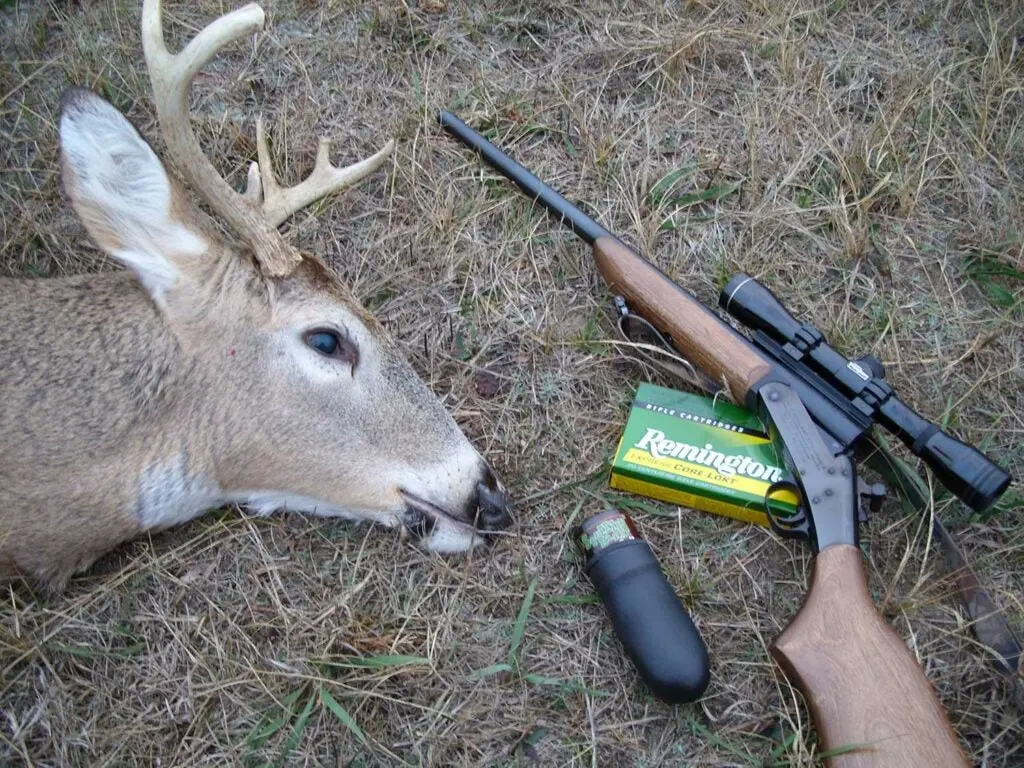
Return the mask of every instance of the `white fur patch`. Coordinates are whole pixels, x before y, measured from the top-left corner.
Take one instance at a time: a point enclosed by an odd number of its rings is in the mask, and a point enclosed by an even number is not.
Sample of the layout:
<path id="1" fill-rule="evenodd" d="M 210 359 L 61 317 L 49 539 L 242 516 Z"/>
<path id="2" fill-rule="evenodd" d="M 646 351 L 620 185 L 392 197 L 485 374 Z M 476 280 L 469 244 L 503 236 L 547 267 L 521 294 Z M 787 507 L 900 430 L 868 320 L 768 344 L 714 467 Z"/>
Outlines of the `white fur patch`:
<path id="1" fill-rule="evenodd" d="M 311 306 L 296 317 L 291 318 L 288 326 L 277 331 L 275 343 L 279 356 L 277 362 L 284 367 L 286 375 L 305 379 L 312 385 L 332 389 L 339 386 L 354 387 L 355 383 L 350 365 L 346 362 L 325 356 L 312 349 L 305 341 L 303 337 L 308 330 L 315 327 L 333 330 L 341 337 L 348 337 L 361 352 L 361 365 L 372 365 L 372 357 L 376 342 L 366 334 L 361 323 L 343 308 L 326 303 Z"/>
<path id="2" fill-rule="evenodd" d="M 199 255 L 209 247 L 202 237 L 171 216 L 171 187 L 164 168 L 154 152 L 131 124 L 109 103 L 86 91 L 77 91 L 65 106 L 60 125 L 61 147 L 68 179 L 68 189 L 84 222 L 98 244 L 135 272 L 153 297 L 159 300 L 179 277 L 179 272 L 170 255 Z"/>
<path id="3" fill-rule="evenodd" d="M 267 516 L 281 510 L 311 514 L 324 517 L 335 517 L 351 521 L 372 522 L 392 528 L 400 525 L 404 510 L 394 512 L 349 510 L 308 497 L 269 491 L 233 493 L 225 500 L 243 505 L 258 515 Z M 443 518 L 435 517 L 432 532 L 420 540 L 420 544 L 426 549 L 442 554 L 452 554 L 466 552 L 485 543 L 484 539 L 473 531 Z"/>
<path id="4" fill-rule="evenodd" d="M 201 476 L 191 475 L 188 471 L 186 458 L 183 453 L 171 459 L 151 465 L 138 477 L 134 513 L 143 530 L 158 530 L 186 522 L 219 505 L 223 495 L 218 487 Z"/>
<path id="5" fill-rule="evenodd" d="M 265 516 L 281 510 L 356 521 L 366 521 L 393 528 L 401 525 L 405 507 L 393 510 L 359 510 L 347 509 L 322 500 L 285 492 L 266 490 L 227 493 L 205 477 L 190 472 L 186 455 L 182 453 L 166 460 L 153 463 L 138 476 L 133 511 L 143 530 L 159 530 L 190 521 L 211 509 L 230 503 L 242 504 L 257 514 Z M 407 490 L 453 514 L 464 507 L 467 493 L 475 493 L 475 483 L 479 473 L 479 456 L 467 444 L 467 448 L 451 459 L 408 477 Z M 442 554 L 464 553 L 484 544 L 486 540 L 466 524 L 459 524 L 439 515 L 433 517 L 432 531 L 419 542 L 425 549 Z"/>
<path id="6" fill-rule="evenodd" d="M 399 521 L 397 513 L 362 511 L 350 510 L 309 497 L 283 492 L 261 490 L 233 493 L 225 501 L 244 505 L 258 515 L 266 516 L 280 510 L 310 514 L 323 517 L 336 517 L 348 520 L 358 521 L 371 520 L 390 527 L 398 525 Z"/>
<path id="7" fill-rule="evenodd" d="M 301 375 L 314 385 L 329 387 L 336 387 L 340 383 L 352 386 L 351 368 L 346 364 L 338 360 L 325 357 L 311 348 L 300 338 L 299 333 L 290 333 L 283 342 L 291 363 L 290 367 L 292 372 Z"/>
<path id="8" fill-rule="evenodd" d="M 439 521 L 432 532 L 421 540 L 422 545 L 428 550 L 442 554 L 454 554 L 467 552 L 486 543 L 484 539 L 472 531 L 452 524 L 446 521 Z"/>

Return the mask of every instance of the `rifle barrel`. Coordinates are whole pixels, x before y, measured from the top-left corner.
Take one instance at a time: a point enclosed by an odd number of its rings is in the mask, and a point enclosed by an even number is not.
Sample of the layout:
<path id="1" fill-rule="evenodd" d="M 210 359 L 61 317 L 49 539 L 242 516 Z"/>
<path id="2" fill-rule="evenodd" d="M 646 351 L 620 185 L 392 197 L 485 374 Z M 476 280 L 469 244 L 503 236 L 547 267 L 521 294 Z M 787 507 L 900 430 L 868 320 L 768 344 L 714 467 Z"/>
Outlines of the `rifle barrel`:
<path id="1" fill-rule="evenodd" d="M 521 188 L 527 196 L 543 205 L 571 228 L 573 232 L 591 245 L 600 237 L 614 237 L 590 217 L 499 149 L 450 111 L 444 110 L 439 113 L 438 119 L 442 126 L 471 149 L 476 150 L 486 162 Z"/>

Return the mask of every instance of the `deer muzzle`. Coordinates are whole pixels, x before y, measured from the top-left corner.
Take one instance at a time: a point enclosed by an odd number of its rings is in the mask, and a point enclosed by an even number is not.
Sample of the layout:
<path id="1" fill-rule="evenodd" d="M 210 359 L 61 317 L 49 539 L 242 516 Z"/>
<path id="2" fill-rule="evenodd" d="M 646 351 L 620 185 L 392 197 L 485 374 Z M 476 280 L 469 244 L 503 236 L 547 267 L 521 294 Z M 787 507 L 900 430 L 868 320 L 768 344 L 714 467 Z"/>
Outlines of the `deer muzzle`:
<path id="1" fill-rule="evenodd" d="M 462 508 L 457 510 L 445 509 L 405 489 L 400 491 L 406 503 L 406 510 L 403 519 L 404 526 L 416 537 L 425 541 L 434 537 L 442 530 L 460 530 L 467 536 L 465 548 L 472 548 L 472 541 L 480 542 L 493 538 L 493 535 L 511 526 L 513 519 L 511 513 L 511 503 L 507 492 L 490 467 L 484 464 L 480 480 L 476 482 L 475 491 Z M 444 547 L 448 550 L 449 540 Z"/>

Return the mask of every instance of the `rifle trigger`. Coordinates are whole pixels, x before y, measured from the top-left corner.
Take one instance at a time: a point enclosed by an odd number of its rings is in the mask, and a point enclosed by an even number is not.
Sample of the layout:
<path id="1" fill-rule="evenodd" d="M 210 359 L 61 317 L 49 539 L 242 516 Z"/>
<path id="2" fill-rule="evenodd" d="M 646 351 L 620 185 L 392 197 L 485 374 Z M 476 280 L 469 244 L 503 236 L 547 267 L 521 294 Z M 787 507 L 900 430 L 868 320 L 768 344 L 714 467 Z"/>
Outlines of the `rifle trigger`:
<path id="1" fill-rule="evenodd" d="M 771 380 L 757 390 L 759 414 L 768 430 L 776 449 L 800 490 L 806 517 L 810 519 L 810 540 L 815 554 L 837 544 L 858 545 L 857 528 L 860 512 L 855 472 L 852 461 L 847 455 L 835 451 L 829 440 L 830 436 L 815 424 L 797 393 L 787 384 Z"/>

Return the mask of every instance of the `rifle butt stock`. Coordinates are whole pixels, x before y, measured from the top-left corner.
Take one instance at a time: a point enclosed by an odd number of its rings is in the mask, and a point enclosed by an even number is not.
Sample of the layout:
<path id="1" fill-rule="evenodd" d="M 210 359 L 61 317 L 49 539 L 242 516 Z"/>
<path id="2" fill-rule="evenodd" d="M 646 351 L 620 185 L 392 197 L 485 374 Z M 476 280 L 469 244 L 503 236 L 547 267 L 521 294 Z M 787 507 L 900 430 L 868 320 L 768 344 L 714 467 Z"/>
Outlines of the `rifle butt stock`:
<path id="1" fill-rule="evenodd" d="M 801 609 L 769 649 L 789 680 L 802 692 L 812 716 L 828 768 L 905 768 L 916 765 L 931 768 L 966 768 L 966 761 L 932 685 L 902 640 L 880 615 L 869 596 L 860 549 L 849 545 L 835 545 L 824 550 L 815 558 L 811 588 Z"/>
<path id="2" fill-rule="evenodd" d="M 679 352 L 717 382 L 724 382 L 734 400 L 743 403 L 755 385 L 771 371 L 771 366 L 751 344 L 696 299 L 677 285 L 648 260 L 643 258 L 615 237 L 598 237 L 592 244 L 596 265 L 606 283 L 631 306 L 663 332 L 668 333 Z"/>

